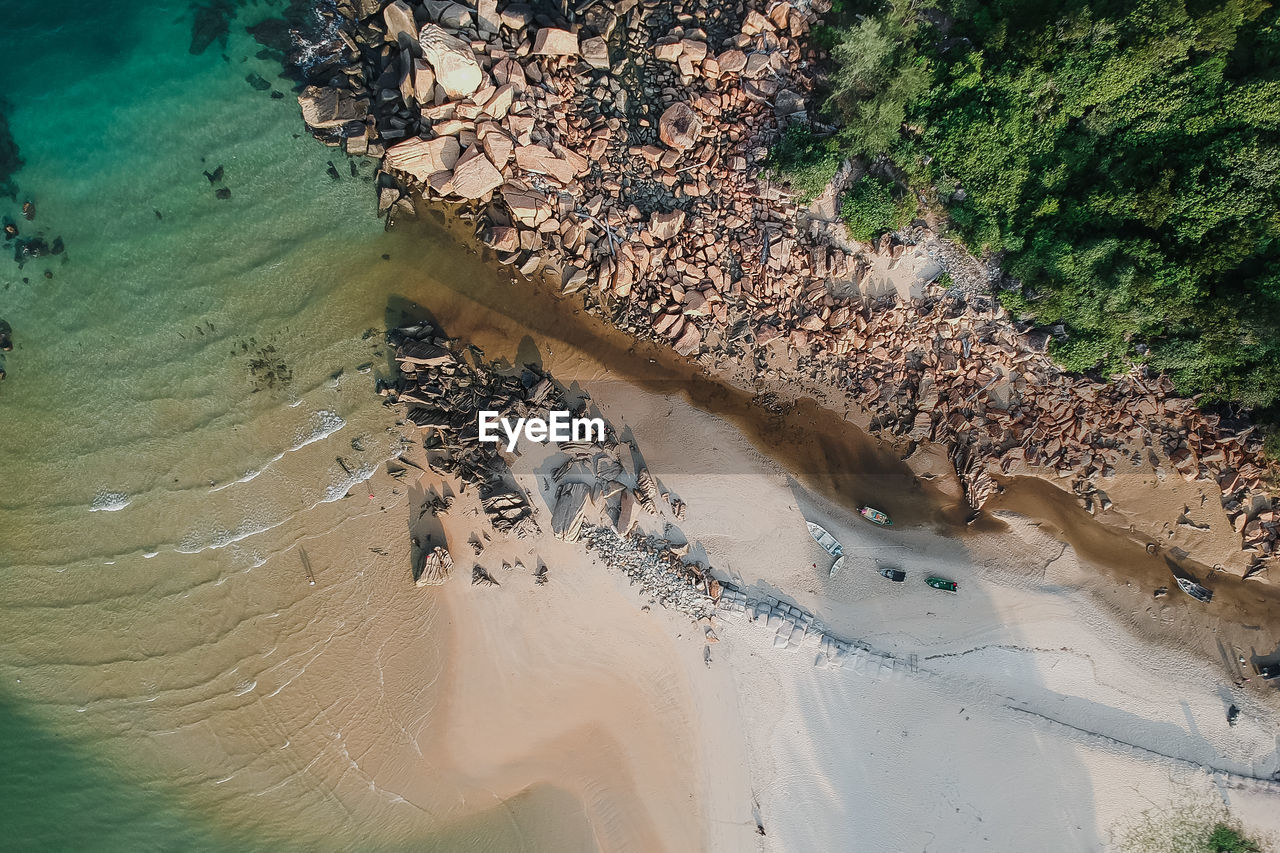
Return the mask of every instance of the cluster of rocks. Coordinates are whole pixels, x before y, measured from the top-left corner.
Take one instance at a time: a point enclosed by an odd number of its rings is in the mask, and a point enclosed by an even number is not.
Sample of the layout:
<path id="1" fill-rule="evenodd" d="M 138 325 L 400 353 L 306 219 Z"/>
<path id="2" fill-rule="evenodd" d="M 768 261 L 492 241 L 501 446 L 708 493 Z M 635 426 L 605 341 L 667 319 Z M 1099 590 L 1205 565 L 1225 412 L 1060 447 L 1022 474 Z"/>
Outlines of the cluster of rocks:
<path id="1" fill-rule="evenodd" d="M 904 304 L 894 300 L 855 307 L 833 306 L 821 312 L 806 342 L 822 355 L 811 360 L 827 378 L 845 389 L 869 411 L 871 430 L 915 441 L 946 445 L 974 508 L 999 489 L 995 476 L 1013 473 L 1040 473 L 1066 480 L 1090 510 L 1109 508 L 1109 500 L 1097 485 L 1121 471 L 1147 465 L 1159 476 L 1175 472 L 1186 480 L 1214 483 L 1220 490 L 1223 505 L 1253 559 L 1245 574 L 1259 573 L 1276 557 L 1279 514 L 1268 492 L 1268 471 L 1261 463 L 1263 437 L 1254 429 L 1197 409 L 1195 400 L 1176 396 L 1170 378 L 1136 369 L 1105 384 L 1064 372 L 1044 353 L 1049 334 L 1033 329 L 1020 330 L 1002 313 L 976 309 L 968 302 L 942 296 Z"/>
<path id="2" fill-rule="evenodd" d="M 404 202 L 404 191 L 467 205 L 482 241 L 526 275 L 543 275 L 631 334 L 667 342 L 681 354 L 765 372 L 767 350 L 783 352 L 825 387 L 843 389 L 868 410 L 873 431 L 946 445 L 974 508 L 998 489 L 996 475 L 1013 471 L 1069 480 L 1087 506 L 1107 506 L 1094 481 L 1152 453 L 1187 478 L 1216 481 L 1257 573 L 1277 554 L 1277 506 L 1267 495 L 1261 437 L 1198 411 L 1163 380 L 1139 372 L 1107 385 L 1061 373 L 1044 353 L 1045 333 L 1021 331 L 992 302 L 974 298 L 984 276 L 971 270 L 972 286 L 911 304 L 863 299 L 858 290 L 877 255 L 895 264 L 909 248 L 909 235 L 889 235 L 857 250 L 772 181 L 764 161 L 785 124 L 810 122 L 807 103 L 819 54 L 805 39 L 825 5 L 797 0 L 746 0 L 732 4 L 622 0 L 582 4 L 575 13 L 487 0 L 472 8 L 444 0 L 415 3 L 362 0 L 343 36 L 352 62 L 327 85 L 308 88 L 300 98 L 304 119 L 321 139 L 382 160 L 383 210 Z M 572 504 L 588 505 L 580 489 L 568 489 Z M 951 257 L 944 267 L 964 267 L 965 258 Z"/>
<path id="3" fill-rule="evenodd" d="M 381 384 L 379 390 L 390 402 L 403 405 L 405 419 L 422 429 L 430 467 L 438 473 L 458 477 L 463 483 L 478 486 L 481 503 L 495 529 L 523 536 L 540 532 L 526 495 L 509 481 L 509 470 L 496 445 L 479 441 L 478 414 L 483 410 L 499 412 L 499 417 L 520 418 L 564 405 L 563 391 L 546 375 L 531 364 L 518 373 L 505 373 L 477 357 L 468 362 L 432 325 L 424 323 L 390 331 L 388 340 L 395 345 L 399 374 L 394 382 Z"/>
<path id="4" fill-rule="evenodd" d="M 583 532 L 583 539 L 589 547 L 608 566 L 622 572 L 648 596 L 663 606 L 683 613 L 696 620 L 709 620 L 715 609 L 715 602 L 722 592 L 720 583 L 697 563 L 685 563 L 677 548 L 663 538 L 634 531 L 624 535 L 608 525 L 588 526 Z"/>

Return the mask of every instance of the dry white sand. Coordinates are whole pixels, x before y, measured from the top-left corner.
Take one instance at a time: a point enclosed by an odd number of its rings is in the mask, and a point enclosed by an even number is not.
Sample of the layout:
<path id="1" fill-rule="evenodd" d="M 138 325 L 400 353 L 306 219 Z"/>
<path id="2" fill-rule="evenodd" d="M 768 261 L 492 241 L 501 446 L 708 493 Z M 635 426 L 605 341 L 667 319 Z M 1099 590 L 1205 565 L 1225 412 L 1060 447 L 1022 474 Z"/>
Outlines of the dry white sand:
<path id="1" fill-rule="evenodd" d="M 897 667 L 830 666 L 812 649 L 774 650 L 773 629 L 737 620 L 722 624 L 709 673 L 728 669 L 737 688 L 742 734 L 750 753 L 751 788 L 766 835 L 755 839 L 761 850 L 954 850 L 1103 849 L 1148 808 L 1187 800 L 1223 800 L 1254 829 L 1280 832 L 1280 788 L 1249 780 L 1278 772 L 1275 696 L 1233 689 L 1214 667 L 1179 650 L 1161 651 L 1126 632 L 1085 590 L 1092 575 L 1067 547 L 1015 516 L 1007 533 L 958 542 L 921 530 L 880 530 L 819 499 L 767 462 L 729 427 L 671 400 L 660 404 L 609 386 L 614 398 L 598 402 L 615 423 L 630 425 L 661 481 L 690 505 L 681 532 L 720 569 L 729 571 L 749 590 L 767 592 L 816 614 L 833 634 L 897 657 Z M 830 559 L 806 533 L 805 518 L 820 522 L 841 540 L 848 556 L 842 572 L 829 577 Z M 936 592 L 922 582 L 931 573 L 959 581 L 959 595 Z M 908 582 L 894 585 L 874 572 L 887 563 L 908 571 Z M 719 849 L 742 849 L 740 837 L 713 836 Z M 1231 702 L 1243 709 L 1238 725 L 1229 727 L 1224 713 Z M 689 459 L 715 460 L 695 474 L 682 475 Z M 751 817 L 751 803 L 740 803 L 728 822 Z"/>

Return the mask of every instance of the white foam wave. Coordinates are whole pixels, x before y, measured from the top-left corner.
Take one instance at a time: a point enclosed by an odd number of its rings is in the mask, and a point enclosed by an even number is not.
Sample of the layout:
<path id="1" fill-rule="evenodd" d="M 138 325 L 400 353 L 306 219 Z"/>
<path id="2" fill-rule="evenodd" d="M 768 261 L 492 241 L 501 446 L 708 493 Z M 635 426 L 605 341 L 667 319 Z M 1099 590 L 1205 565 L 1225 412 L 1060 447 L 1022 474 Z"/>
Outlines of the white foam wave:
<path id="1" fill-rule="evenodd" d="M 329 486 L 320 502 L 325 503 L 333 502 L 344 498 L 352 487 L 371 478 L 378 469 L 378 464 L 366 463 Z"/>
<path id="2" fill-rule="evenodd" d="M 218 492 L 235 485 L 249 482 L 261 475 L 272 465 L 282 459 L 289 453 L 295 452 L 309 445 L 333 435 L 346 425 L 345 420 L 335 412 L 328 410 L 320 410 L 312 414 L 306 425 L 295 431 L 294 443 L 270 459 L 262 466 L 248 472 L 236 480 L 211 487 L 210 492 Z"/>
<path id="3" fill-rule="evenodd" d="M 121 510 L 130 505 L 131 499 L 126 493 L 116 492 L 101 488 L 95 495 L 89 508 L 89 512 L 113 512 Z"/>

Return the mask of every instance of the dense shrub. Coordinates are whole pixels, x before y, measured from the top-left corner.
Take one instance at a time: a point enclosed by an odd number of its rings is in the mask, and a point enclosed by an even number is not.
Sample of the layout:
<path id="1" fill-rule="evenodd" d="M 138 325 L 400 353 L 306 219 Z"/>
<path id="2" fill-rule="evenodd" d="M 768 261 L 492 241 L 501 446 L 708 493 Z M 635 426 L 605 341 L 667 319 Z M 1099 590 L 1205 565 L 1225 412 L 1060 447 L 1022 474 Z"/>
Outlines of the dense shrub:
<path id="1" fill-rule="evenodd" d="M 845 195 L 841 210 L 842 216 L 853 239 L 863 242 L 870 242 L 883 233 L 901 228 L 910 222 L 915 210 L 912 198 L 909 194 L 895 201 L 892 183 L 867 175 L 854 184 Z"/>
<path id="2" fill-rule="evenodd" d="M 836 139 L 843 155 L 889 155 L 923 192 L 946 202 L 954 230 L 975 251 L 1003 252 L 1007 271 L 1024 285 L 1023 298 L 1002 298 L 1039 322 L 1065 324 L 1070 339 L 1054 351 L 1071 369 L 1112 369 L 1143 352 L 1151 366 L 1168 372 L 1180 391 L 1259 408 L 1280 401 L 1280 104 L 1280 16 L 1266 0 L 1229 0 L 1219 3 L 1150 0 L 1137 4 L 1091 0 L 1046 4 L 1024 0 L 942 0 L 940 10 L 896 0 L 887 7 L 867 7 L 835 44 L 828 109 L 843 125 Z"/>

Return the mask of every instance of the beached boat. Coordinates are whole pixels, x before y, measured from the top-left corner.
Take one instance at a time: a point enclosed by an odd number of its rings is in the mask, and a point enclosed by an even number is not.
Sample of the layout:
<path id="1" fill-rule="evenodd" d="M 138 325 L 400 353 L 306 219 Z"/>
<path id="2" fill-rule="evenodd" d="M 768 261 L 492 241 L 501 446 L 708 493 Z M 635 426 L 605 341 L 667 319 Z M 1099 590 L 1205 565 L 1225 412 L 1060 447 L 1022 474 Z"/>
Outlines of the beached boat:
<path id="1" fill-rule="evenodd" d="M 889 516 L 885 513 L 869 506 L 864 505 L 858 508 L 859 514 L 868 521 L 881 526 L 891 526 L 892 522 Z"/>
<path id="2" fill-rule="evenodd" d="M 958 588 L 956 582 L 935 576 L 926 579 L 926 583 L 933 588 L 945 591 L 957 592 Z"/>
<path id="3" fill-rule="evenodd" d="M 1176 581 L 1180 588 L 1189 595 L 1198 600 L 1206 603 L 1212 600 L 1213 595 L 1212 591 L 1193 581 L 1178 577 L 1177 576 Z"/>
<path id="4" fill-rule="evenodd" d="M 828 573 L 833 576 L 842 568 L 845 562 L 842 546 L 836 538 L 822 527 L 812 522 L 807 522 L 807 526 L 814 539 L 830 554 L 836 558 Z"/>
<path id="5" fill-rule="evenodd" d="M 807 522 L 807 526 L 809 531 L 815 540 L 830 554 L 834 557 L 838 558 L 843 556 L 843 552 L 842 547 L 836 538 L 821 526 L 811 522 Z"/>

